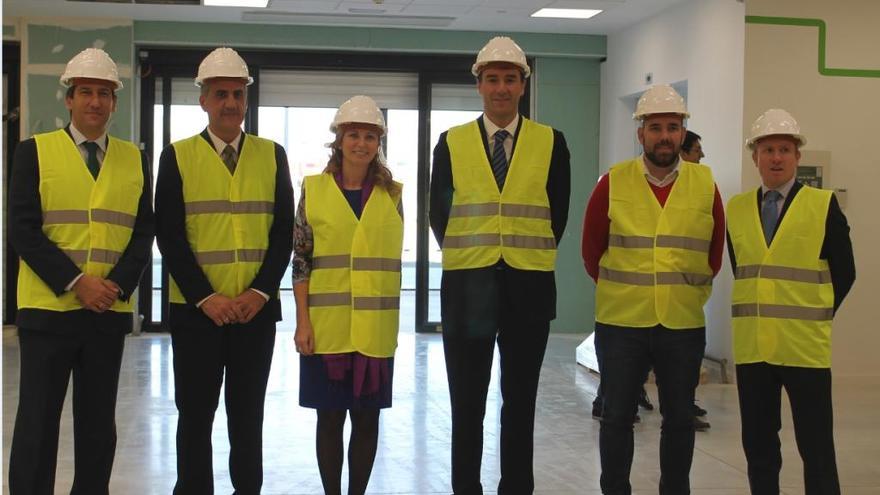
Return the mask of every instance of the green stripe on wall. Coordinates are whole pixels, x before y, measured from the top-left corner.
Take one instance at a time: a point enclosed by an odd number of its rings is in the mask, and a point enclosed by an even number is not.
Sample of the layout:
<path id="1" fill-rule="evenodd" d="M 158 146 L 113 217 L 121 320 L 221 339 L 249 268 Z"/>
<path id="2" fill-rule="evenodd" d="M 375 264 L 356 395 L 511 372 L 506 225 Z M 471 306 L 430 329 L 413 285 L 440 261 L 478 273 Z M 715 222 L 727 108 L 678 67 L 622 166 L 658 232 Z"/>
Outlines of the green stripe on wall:
<path id="1" fill-rule="evenodd" d="M 820 19 L 754 16 L 745 16 L 745 23 L 750 24 L 777 25 L 811 27 L 817 27 L 819 31 L 818 42 L 818 72 L 822 75 L 834 77 L 857 77 L 880 78 L 880 70 L 830 68 L 826 67 L 826 23 Z"/>

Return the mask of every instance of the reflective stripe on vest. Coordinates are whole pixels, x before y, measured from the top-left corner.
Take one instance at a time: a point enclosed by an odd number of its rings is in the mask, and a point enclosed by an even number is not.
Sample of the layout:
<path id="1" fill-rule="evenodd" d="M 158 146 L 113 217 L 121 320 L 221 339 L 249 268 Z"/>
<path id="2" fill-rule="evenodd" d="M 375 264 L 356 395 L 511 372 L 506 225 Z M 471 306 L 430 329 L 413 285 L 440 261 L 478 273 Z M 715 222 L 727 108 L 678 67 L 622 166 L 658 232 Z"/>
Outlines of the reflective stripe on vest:
<path id="1" fill-rule="evenodd" d="M 187 238 L 198 262 L 215 292 L 234 298 L 248 288 L 259 270 L 268 248 L 270 229 L 273 221 L 277 165 L 275 161 L 275 144 L 271 141 L 248 134 L 244 139 L 234 175 L 225 166 L 211 143 L 198 135 L 173 143 L 182 182 Z M 187 303 L 171 274 L 170 302 L 182 304 Z"/>
<path id="2" fill-rule="evenodd" d="M 644 175 L 643 164 L 640 157 L 614 166 L 609 175 L 609 210 L 610 226 L 608 248 L 601 258 L 596 295 L 596 320 L 603 323 L 628 327 L 650 327 L 660 324 L 673 330 L 704 327 L 703 307 L 710 294 L 713 275 L 708 259 L 714 226 L 713 209 L 715 198 L 715 186 L 709 167 L 681 161 L 678 177 L 673 185 L 664 207 L 660 206 Z"/>
<path id="3" fill-rule="evenodd" d="M 452 205 L 442 247 L 444 270 L 452 270 L 485 267 L 496 263 L 502 258 L 512 267 L 525 270 L 552 271 L 555 267 L 556 245 L 551 226 L 551 213 L 545 185 L 547 181 L 553 145 L 553 129 L 523 118 L 503 190 L 499 193 L 483 144 L 483 137 L 476 121 L 450 129 L 446 137 L 450 152 L 454 188 Z"/>
<path id="4" fill-rule="evenodd" d="M 132 143 L 109 137 L 107 150 L 97 179 L 93 178 L 74 142 L 64 129 L 35 136 L 40 180 L 39 187 L 43 221 L 42 230 L 85 274 L 106 277 L 118 261 L 128 245 L 135 222 L 144 182 L 140 151 Z M 18 307 L 62 311 L 83 309 L 73 291 L 57 296 L 23 260 L 17 286 Z M 116 300 L 109 310 L 117 312 L 132 312 L 133 302 Z"/>
<path id="5" fill-rule="evenodd" d="M 306 177 L 304 183 L 305 209 L 314 238 L 314 245 L 308 295 L 309 313 L 315 336 L 315 353 L 327 354 L 357 351 L 367 356 L 391 357 L 396 349 L 399 318 L 403 222 L 394 200 L 384 188 L 374 187 L 358 221 L 332 175 L 324 173 L 319 175 Z"/>
<path id="6" fill-rule="evenodd" d="M 828 263 L 819 257 L 825 234 L 825 223 L 832 192 L 804 186 L 794 196 L 769 247 L 764 239 L 758 204 L 758 191 L 754 190 L 731 198 L 728 207 L 728 230 L 737 265 L 732 297 L 734 357 L 737 364 L 760 362 L 789 366 L 821 368 L 831 367 L 831 335 L 834 295 Z"/>

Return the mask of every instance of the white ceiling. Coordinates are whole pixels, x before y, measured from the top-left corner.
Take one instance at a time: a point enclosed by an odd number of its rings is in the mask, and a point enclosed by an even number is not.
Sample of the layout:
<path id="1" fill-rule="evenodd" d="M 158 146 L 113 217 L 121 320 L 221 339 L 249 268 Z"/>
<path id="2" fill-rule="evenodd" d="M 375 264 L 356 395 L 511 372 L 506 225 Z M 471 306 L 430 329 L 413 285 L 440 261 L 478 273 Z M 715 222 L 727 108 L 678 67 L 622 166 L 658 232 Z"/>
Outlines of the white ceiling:
<path id="1" fill-rule="evenodd" d="M 209 22 L 242 22 L 311 25 L 419 28 L 473 31 L 554 33 L 607 35 L 649 18 L 670 7 L 687 0 L 270 0 L 267 9 L 165 5 L 78 2 L 65 0 L 2 0 L 3 16 L 132 18 L 138 20 Z M 587 8 L 604 9 L 602 13 L 588 20 L 542 19 L 529 17 L 533 12 L 543 7 L 564 8 Z"/>

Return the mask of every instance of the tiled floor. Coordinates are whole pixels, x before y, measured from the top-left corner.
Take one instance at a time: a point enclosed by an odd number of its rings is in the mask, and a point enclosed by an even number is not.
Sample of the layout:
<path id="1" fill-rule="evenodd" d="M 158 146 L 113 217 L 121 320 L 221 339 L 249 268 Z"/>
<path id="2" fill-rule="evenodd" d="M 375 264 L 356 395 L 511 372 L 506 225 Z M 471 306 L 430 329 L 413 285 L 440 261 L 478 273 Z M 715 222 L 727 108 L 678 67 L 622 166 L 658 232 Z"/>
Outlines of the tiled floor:
<path id="1" fill-rule="evenodd" d="M 369 489 L 372 494 L 424 494 L 449 493 L 449 405 L 440 335 L 418 335 L 402 332 L 396 361 L 394 407 L 382 414 L 379 451 Z M 174 483 L 176 410 L 174 406 L 170 340 L 166 334 L 129 337 L 126 346 L 117 412 L 119 439 L 111 489 L 114 494 L 169 494 Z M 598 424 L 588 412 L 598 378 L 574 363 L 574 350 L 582 336 L 553 335 L 543 367 L 537 417 L 535 466 L 537 494 L 599 494 Z M 267 399 L 264 440 L 265 494 L 318 494 L 322 490 L 313 453 L 315 413 L 297 406 L 298 363 L 289 330 L 279 332 Z M 876 418 L 880 403 L 880 378 L 836 378 L 834 384 L 838 465 L 846 495 L 880 494 L 880 433 Z M 711 384 L 699 388 L 700 403 L 709 410 L 710 432 L 698 433 L 691 478 L 694 495 L 731 495 L 748 493 L 744 459 L 740 447 L 736 387 Z M 636 451 L 632 479 L 636 494 L 657 493 L 658 467 L 659 412 L 642 412 L 643 423 L 636 426 Z M 18 345 L 13 330 L 3 331 L 3 472 L 8 464 L 8 452 L 17 401 Z M 496 380 L 492 382 L 486 421 L 483 481 L 488 493 L 498 482 L 498 416 L 500 397 Z M 802 494 L 802 471 L 788 419 L 783 434 L 785 466 L 782 475 L 784 494 Z M 231 493 L 226 471 L 228 445 L 225 435 L 225 416 L 221 406 L 214 424 L 216 493 Z M 56 493 L 68 493 L 72 476 L 71 418 L 67 408 L 63 420 Z M 649 387 L 649 394 L 656 398 L 656 390 Z"/>

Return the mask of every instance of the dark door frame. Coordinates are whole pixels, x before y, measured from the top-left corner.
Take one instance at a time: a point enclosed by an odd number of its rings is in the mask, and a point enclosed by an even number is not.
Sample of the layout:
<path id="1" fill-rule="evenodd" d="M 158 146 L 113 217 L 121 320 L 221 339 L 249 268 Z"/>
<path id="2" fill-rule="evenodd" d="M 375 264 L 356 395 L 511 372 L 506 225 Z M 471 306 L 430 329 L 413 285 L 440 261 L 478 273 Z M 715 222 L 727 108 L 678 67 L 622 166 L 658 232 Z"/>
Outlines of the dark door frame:
<path id="1" fill-rule="evenodd" d="M 431 104 L 431 89 L 433 84 L 461 84 L 476 85 L 470 71 L 474 55 L 381 53 L 377 52 L 356 52 L 277 51 L 244 49 L 238 52 L 248 63 L 251 74 L 255 80 L 248 93 L 249 105 L 245 120 L 246 132 L 257 133 L 259 99 L 259 75 L 261 70 L 322 70 L 398 72 L 418 73 L 419 91 L 417 197 L 417 213 L 416 314 L 415 329 L 419 332 L 439 331 L 439 322 L 428 322 L 428 285 L 428 199 L 430 162 L 431 158 L 429 121 Z M 143 149 L 150 150 L 158 136 L 152 136 L 156 80 L 163 80 L 164 132 L 162 139 L 163 146 L 170 144 L 171 78 L 194 77 L 200 62 L 211 48 L 184 49 L 165 47 L 141 47 L 137 49 L 139 69 L 141 74 L 141 143 Z M 163 265 L 162 275 L 161 322 L 152 322 L 152 271 L 146 269 L 140 287 L 140 312 L 144 317 L 146 331 L 167 331 L 168 275 Z M 528 79 L 525 94 L 520 105 L 520 114 L 529 116 L 530 84 Z"/>

